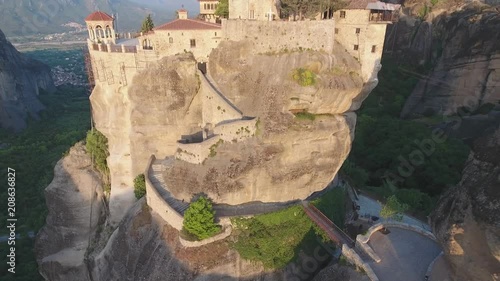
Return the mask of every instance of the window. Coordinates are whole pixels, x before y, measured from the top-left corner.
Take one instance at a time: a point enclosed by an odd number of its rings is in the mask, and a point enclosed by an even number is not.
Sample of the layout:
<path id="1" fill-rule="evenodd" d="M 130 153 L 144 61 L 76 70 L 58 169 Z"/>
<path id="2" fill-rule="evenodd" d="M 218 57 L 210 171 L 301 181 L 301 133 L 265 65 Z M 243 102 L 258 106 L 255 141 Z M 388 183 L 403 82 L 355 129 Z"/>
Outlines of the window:
<path id="1" fill-rule="evenodd" d="M 211 11 L 212 10 L 214 9 L 214 4 L 210 4 Z"/>
<path id="2" fill-rule="evenodd" d="M 196 43 L 195 39 L 190 39 L 190 44 L 191 48 L 192 48 L 196 47 Z"/>
<path id="3" fill-rule="evenodd" d="M 340 18 L 345 18 L 346 16 L 346 12 L 344 11 L 340 11 Z"/>
<path id="4" fill-rule="evenodd" d="M 356 28 L 356 32 L 354 33 L 359 34 L 360 34 L 360 28 Z"/>
<path id="5" fill-rule="evenodd" d="M 207 4 L 205 2 L 204 7 L 205 11 L 207 8 Z"/>
<path id="6" fill-rule="evenodd" d="M 374 53 L 376 52 L 376 45 L 372 45 L 372 47 L 371 52 Z"/>
<path id="7" fill-rule="evenodd" d="M 217 36 L 217 32 L 215 32 L 215 36 Z"/>
<path id="8" fill-rule="evenodd" d="M 339 33 L 339 29 L 337 28 L 335 28 L 335 34 L 338 34 Z"/>
<path id="9" fill-rule="evenodd" d="M 254 19 L 254 10 L 250 10 L 250 14 L 249 18 L 252 19 Z"/>
<path id="10" fill-rule="evenodd" d="M 169 39 L 169 43 L 173 43 L 173 38 L 171 36 Z"/>
<path id="11" fill-rule="evenodd" d="M 356 52 L 359 48 L 359 45 L 354 45 L 354 49 Z"/>

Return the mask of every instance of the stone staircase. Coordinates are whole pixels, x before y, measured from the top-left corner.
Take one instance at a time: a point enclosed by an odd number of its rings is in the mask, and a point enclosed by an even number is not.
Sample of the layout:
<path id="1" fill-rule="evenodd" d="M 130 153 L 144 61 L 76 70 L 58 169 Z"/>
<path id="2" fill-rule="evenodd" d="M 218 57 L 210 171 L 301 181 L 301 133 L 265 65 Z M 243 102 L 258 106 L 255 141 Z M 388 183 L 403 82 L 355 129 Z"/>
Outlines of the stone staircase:
<path id="1" fill-rule="evenodd" d="M 156 160 L 152 163 L 150 173 L 150 178 L 151 182 L 165 201 L 175 210 L 180 214 L 184 215 L 185 210 L 189 207 L 189 203 L 179 200 L 172 196 L 172 194 L 165 188 L 166 184 L 163 178 L 163 173 L 166 169 L 166 167 L 169 163 L 174 161 L 173 157 L 164 159 Z"/>

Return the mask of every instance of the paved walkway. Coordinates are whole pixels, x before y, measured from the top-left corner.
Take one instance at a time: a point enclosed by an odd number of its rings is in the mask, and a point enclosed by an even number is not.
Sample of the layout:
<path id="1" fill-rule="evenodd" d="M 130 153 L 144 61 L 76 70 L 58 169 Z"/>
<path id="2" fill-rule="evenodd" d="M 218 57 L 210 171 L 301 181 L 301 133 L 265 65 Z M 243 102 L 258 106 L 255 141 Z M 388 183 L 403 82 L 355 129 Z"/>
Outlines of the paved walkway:
<path id="1" fill-rule="evenodd" d="M 364 195 L 359 195 L 359 200 L 357 200 L 357 203 L 360 207 L 359 213 L 362 217 L 366 215 L 371 216 L 376 216 L 380 218 L 380 212 L 382 208 L 382 204 L 380 202 L 370 198 Z M 429 225 L 417 219 L 404 214 L 402 222 L 405 223 L 415 225 L 421 227 L 426 230 L 431 231 Z"/>
<path id="2" fill-rule="evenodd" d="M 370 239 L 369 244 L 381 259 L 380 263 L 372 262 L 370 264 L 373 270 L 381 281 L 424 281 L 428 267 L 433 260 L 440 254 L 441 250 L 438 244 L 429 238 L 412 231 L 398 228 L 390 228 L 390 234 L 384 235 L 379 231 L 374 233 Z"/>

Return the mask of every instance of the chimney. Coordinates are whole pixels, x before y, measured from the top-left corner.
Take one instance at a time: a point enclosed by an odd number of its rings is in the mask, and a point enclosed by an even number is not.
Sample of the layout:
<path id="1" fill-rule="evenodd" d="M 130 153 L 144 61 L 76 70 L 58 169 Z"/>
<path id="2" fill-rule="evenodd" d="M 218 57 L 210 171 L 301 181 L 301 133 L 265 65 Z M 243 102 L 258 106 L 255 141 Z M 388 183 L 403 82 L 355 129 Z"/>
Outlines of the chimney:
<path id="1" fill-rule="evenodd" d="M 178 19 L 188 19 L 188 11 L 185 9 L 181 9 L 177 11 L 178 13 Z"/>

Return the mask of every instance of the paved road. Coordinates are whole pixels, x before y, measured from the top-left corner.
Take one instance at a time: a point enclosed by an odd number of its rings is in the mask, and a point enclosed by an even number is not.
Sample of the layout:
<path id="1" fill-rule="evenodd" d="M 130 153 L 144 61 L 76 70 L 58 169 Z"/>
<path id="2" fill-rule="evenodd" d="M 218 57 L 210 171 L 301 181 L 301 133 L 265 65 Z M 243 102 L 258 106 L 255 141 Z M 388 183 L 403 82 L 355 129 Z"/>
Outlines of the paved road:
<path id="1" fill-rule="evenodd" d="M 423 281 L 429 264 L 440 254 L 441 250 L 437 243 L 430 239 L 424 236 L 412 231 L 396 228 L 390 228 L 390 234 L 384 236 L 380 231 L 373 234 L 370 239 L 369 244 L 373 249 L 381 258 L 381 262 L 377 263 L 373 262 L 370 264 L 372 268 L 381 281 Z"/>

